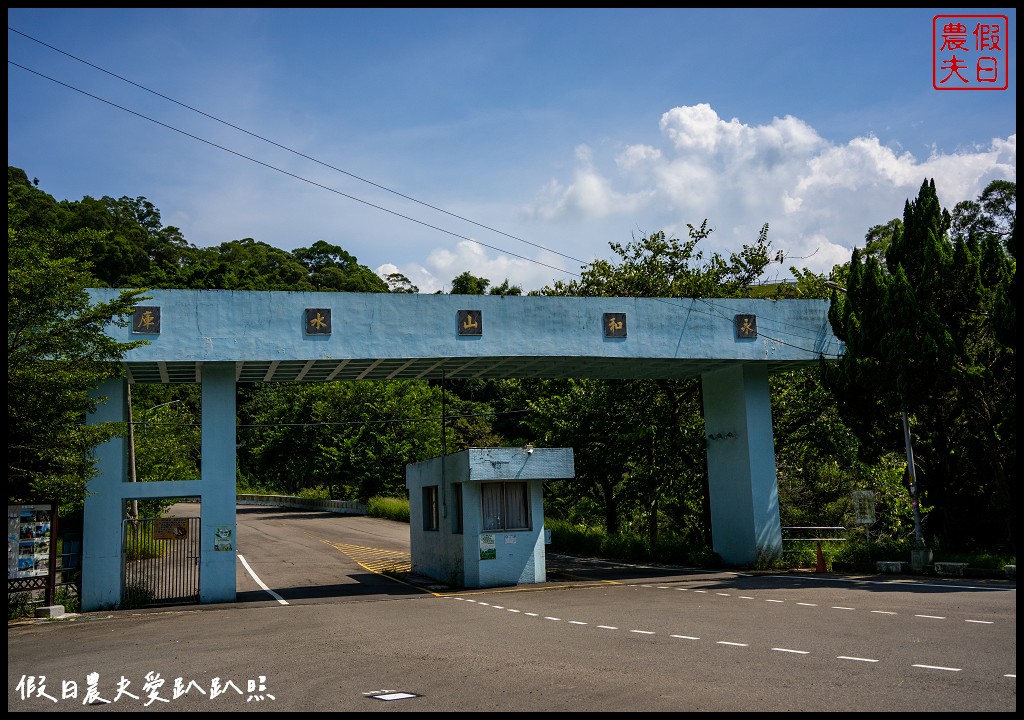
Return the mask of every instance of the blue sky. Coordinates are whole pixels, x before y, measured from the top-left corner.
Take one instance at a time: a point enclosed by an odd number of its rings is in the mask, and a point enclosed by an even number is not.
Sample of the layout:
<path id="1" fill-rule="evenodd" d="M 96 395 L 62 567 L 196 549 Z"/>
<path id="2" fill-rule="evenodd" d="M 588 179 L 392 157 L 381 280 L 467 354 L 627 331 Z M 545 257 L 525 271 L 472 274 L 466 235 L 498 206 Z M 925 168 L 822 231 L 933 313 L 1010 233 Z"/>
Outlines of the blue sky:
<path id="1" fill-rule="evenodd" d="M 789 265 L 824 273 L 848 259 L 870 227 L 899 216 L 925 179 L 934 179 L 944 207 L 975 197 L 991 179 L 1016 180 L 1016 28 L 1014 8 L 968 9 L 327 9 L 126 9 L 8 8 L 8 159 L 58 200 L 108 196 L 146 197 L 196 247 L 249 237 L 289 251 L 322 240 L 338 245 L 378 272 L 402 272 L 425 293 L 445 289 L 463 271 L 530 290 L 578 276 L 582 263 L 615 256 L 609 246 L 660 231 L 685 239 L 688 224 L 713 227 L 703 252 L 727 255 L 754 241 L 767 222 L 773 249 L 785 251 L 788 260 L 767 279 L 789 276 Z M 948 91 L 933 89 L 933 16 L 938 15 L 1006 15 L 1009 27 L 1007 90 Z"/>

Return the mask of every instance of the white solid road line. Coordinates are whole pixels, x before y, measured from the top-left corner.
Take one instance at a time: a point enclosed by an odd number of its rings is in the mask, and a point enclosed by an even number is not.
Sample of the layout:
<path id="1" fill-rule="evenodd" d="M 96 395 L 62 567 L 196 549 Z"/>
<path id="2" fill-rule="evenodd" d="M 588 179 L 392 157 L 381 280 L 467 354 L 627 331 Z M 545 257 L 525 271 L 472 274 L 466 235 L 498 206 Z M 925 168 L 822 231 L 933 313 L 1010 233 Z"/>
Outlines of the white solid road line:
<path id="1" fill-rule="evenodd" d="M 283 605 L 287 605 L 290 604 L 265 584 L 262 581 L 253 571 L 243 556 L 239 554 L 237 556 L 247 571 L 257 584 Z"/>

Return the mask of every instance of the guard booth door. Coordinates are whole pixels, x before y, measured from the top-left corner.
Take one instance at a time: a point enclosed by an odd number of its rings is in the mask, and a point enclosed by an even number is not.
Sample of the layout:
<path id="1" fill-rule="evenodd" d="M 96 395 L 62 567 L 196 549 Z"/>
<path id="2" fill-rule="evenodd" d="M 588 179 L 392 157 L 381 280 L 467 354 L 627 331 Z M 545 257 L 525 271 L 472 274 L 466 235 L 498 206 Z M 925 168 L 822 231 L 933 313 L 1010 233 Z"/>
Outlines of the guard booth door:
<path id="1" fill-rule="evenodd" d="M 133 608 L 166 605 L 199 604 L 200 517 L 175 517 L 170 518 L 144 518 L 135 520 L 127 519 L 123 521 L 122 566 L 124 570 L 121 597 L 121 608 Z"/>

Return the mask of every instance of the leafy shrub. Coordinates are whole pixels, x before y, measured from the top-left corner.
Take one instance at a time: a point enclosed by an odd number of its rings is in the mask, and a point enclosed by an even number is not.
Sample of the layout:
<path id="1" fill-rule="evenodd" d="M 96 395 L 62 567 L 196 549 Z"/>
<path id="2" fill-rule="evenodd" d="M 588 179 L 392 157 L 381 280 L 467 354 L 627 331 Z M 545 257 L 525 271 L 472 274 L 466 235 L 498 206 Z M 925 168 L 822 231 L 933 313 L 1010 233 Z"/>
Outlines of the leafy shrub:
<path id="1" fill-rule="evenodd" d="M 30 592 L 8 593 L 8 619 L 9 621 L 33 616 L 35 603 Z"/>
<path id="2" fill-rule="evenodd" d="M 602 545 L 605 535 L 603 530 L 569 522 L 565 520 L 545 520 L 545 528 L 551 530 L 552 541 L 551 546 L 554 551 L 570 554 L 592 557 L 599 557 L 602 552 Z"/>
<path id="3" fill-rule="evenodd" d="M 652 549 L 646 536 L 626 532 L 610 536 L 601 528 L 556 519 L 545 521 L 545 528 L 551 530 L 551 548 L 555 552 L 591 557 L 600 557 L 639 562 L 656 562 L 665 564 L 690 565 L 706 568 L 721 567 L 721 558 L 709 548 L 693 546 L 680 537 L 672 536 L 660 538 Z"/>
<path id="4" fill-rule="evenodd" d="M 77 593 L 72 587 L 63 585 L 55 588 L 55 604 L 63 606 L 66 613 L 76 613 L 80 612 L 80 599 Z"/>

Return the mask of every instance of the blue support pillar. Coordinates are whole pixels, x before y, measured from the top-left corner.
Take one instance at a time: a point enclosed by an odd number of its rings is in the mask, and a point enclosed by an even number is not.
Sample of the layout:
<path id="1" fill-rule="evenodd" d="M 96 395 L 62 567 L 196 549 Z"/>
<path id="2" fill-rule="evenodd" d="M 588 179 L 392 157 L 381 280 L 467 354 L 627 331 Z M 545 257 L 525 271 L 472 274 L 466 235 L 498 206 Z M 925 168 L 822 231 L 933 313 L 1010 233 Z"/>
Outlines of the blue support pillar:
<path id="1" fill-rule="evenodd" d="M 84 507 L 81 610 L 87 612 L 116 607 L 121 602 L 122 566 L 121 550 L 122 540 L 122 521 L 124 517 L 124 503 L 120 489 L 127 480 L 127 441 L 125 437 L 116 437 L 99 446 L 93 451 L 96 473 L 87 483 Z M 125 422 L 128 416 L 127 407 L 128 399 L 127 384 L 122 378 L 104 381 L 90 395 L 100 400 L 95 412 L 87 416 L 86 423 L 92 425 L 108 422 Z"/>
<path id="2" fill-rule="evenodd" d="M 200 603 L 234 602 L 236 598 L 236 432 L 236 388 L 234 363 L 205 363 L 202 369 L 201 506 L 200 597 Z"/>
<path id="3" fill-rule="evenodd" d="M 702 383 L 705 418 L 713 548 L 729 565 L 751 565 L 762 559 L 776 558 L 782 553 L 782 541 L 768 375 L 765 365 L 743 363 L 702 375 Z"/>

